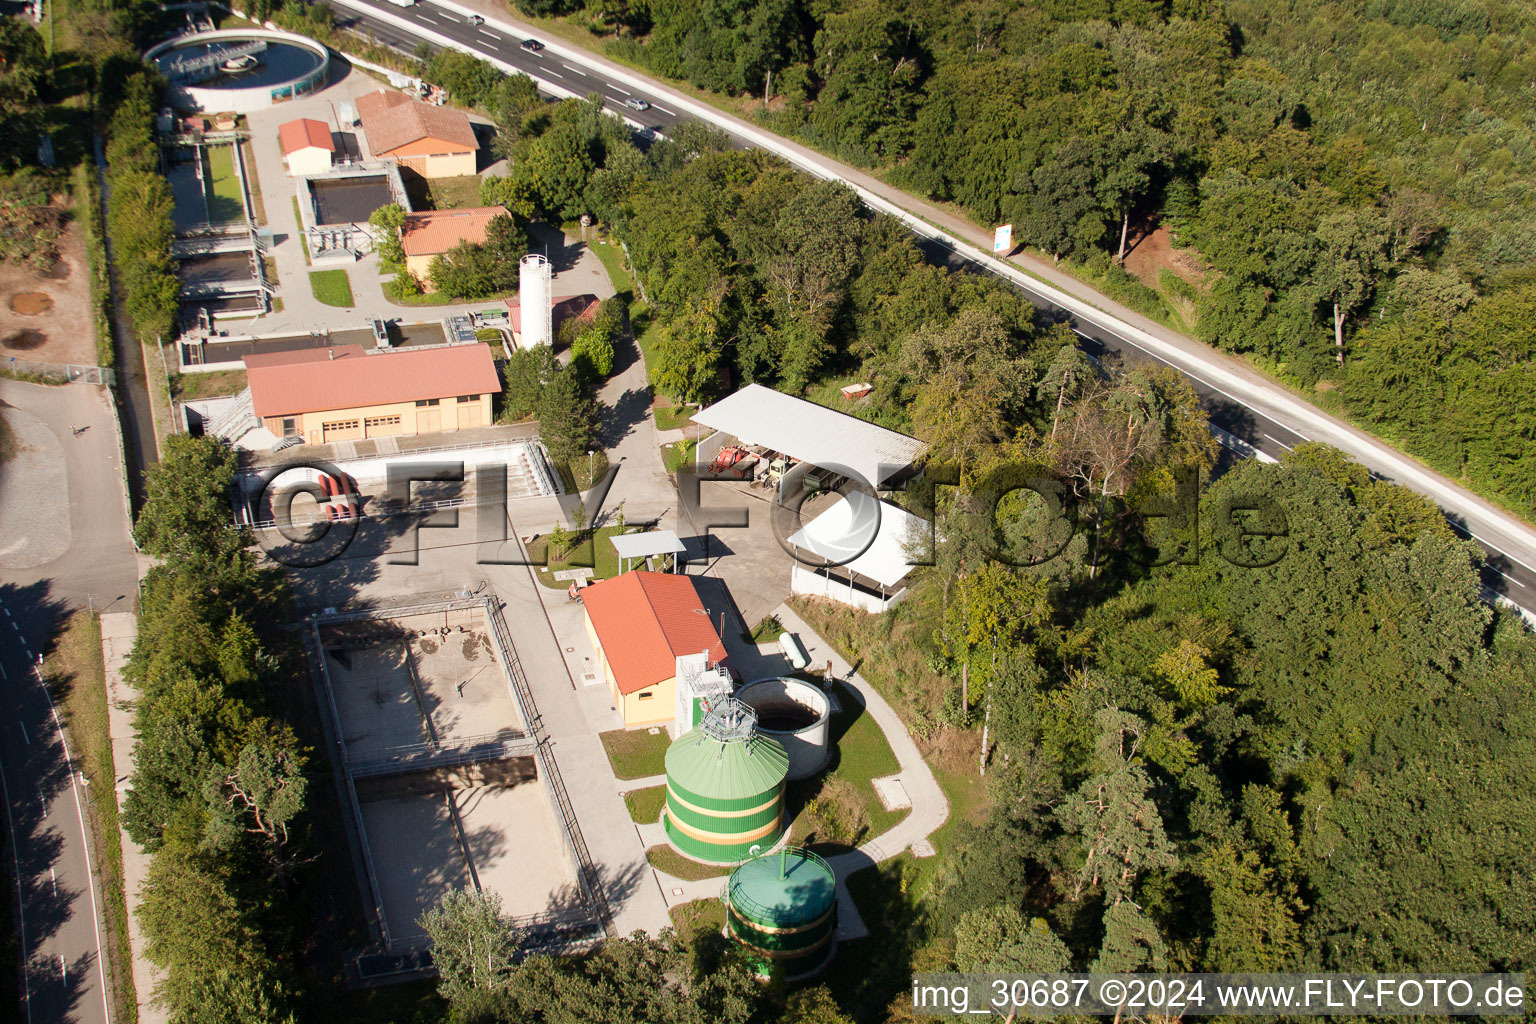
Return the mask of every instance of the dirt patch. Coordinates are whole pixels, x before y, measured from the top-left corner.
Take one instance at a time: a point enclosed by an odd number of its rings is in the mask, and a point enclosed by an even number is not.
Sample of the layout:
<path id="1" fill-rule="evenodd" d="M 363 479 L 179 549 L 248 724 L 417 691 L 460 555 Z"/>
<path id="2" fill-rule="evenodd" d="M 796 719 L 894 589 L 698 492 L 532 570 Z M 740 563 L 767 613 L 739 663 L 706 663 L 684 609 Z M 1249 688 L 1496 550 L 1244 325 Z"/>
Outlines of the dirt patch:
<path id="1" fill-rule="evenodd" d="M 0 347 L 12 351 L 33 351 L 41 347 L 48 339 L 48 334 L 29 328 L 9 334 L 0 340 Z"/>
<path id="2" fill-rule="evenodd" d="M 77 219 L 68 223 L 57 247 L 61 255 L 45 269 L 14 261 L 0 263 L 0 295 L 21 297 L 25 293 L 46 293 L 53 303 L 47 313 L 55 322 L 76 325 L 78 329 L 54 332 L 33 332 L 37 336 L 22 339 L 35 347 L 28 349 L 31 358 L 44 362 L 96 365 L 97 356 L 94 332 L 95 317 L 91 308 L 89 274 L 73 270 L 87 266 L 81 225 Z M 0 345 L 14 349 L 11 337 L 34 330 L 38 313 L 17 311 L 9 302 L 0 302 L 0 340 Z"/>
<path id="3" fill-rule="evenodd" d="M 1154 290 L 1159 287 L 1159 270 L 1166 268 L 1179 277 L 1196 286 L 1203 285 L 1205 265 L 1197 253 L 1187 249 L 1176 249 L 1170 230 L 1165 226 L 1160 226 L 1149 233 L 1145 233 L 1135 240 L 1125 259 L 1124 268 Z"/>
<path id="4" fill-rule="evenodd" d="M 52 309 L 54 305 L 54 300 L 49 294 L 41 292 L 24 292 L 13 296 L 9 301 L 9 306 L 12 311 L 22 315 L 33 316 L 40 315 Z"/>

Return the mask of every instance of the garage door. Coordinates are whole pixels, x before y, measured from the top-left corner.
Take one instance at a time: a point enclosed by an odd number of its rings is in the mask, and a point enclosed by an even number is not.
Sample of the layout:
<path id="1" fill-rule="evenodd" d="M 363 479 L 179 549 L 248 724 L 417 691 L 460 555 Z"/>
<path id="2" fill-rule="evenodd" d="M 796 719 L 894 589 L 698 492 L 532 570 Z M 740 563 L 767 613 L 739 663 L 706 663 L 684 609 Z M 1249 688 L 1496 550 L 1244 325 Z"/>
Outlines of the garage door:
<path id="1" fill-rule="evenodd" d="M 366 434 L 369 438 L 374 437 L 398 434 L 403 432 L 402 416 L 398 415 L 371 417 L 365 419 Z"/>
<path id="2" fill-rule="evenodd" d="M 477 402 L 470 404 L 462 404 L 458 406 L 458 428 L 462 429 L 483 426 L 481 405 Z"/>
<path id="3" fill-rule="evenodd" d="M 331 443 L 341 441 L 354 440 L 362 438 L 361 422 L 357 419 L 322 423 L 322 443 Z"/>

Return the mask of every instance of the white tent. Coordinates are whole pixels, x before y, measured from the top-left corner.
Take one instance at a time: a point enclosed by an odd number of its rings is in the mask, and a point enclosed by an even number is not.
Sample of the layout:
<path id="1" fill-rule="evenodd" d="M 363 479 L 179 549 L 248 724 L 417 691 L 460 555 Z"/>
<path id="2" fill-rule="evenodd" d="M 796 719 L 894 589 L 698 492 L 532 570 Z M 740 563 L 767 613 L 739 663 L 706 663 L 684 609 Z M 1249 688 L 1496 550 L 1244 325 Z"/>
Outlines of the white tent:
<path id="1" fill-rule="evenodd" d="M 760 445 L 802 461 L 847 475 L 852 474 L 875 489 L 916 462 L 927 448 L 924 442 L 832 409 L 753 383 L 692 416 L 693 421 L 753 445 Z"/>
<path id="2" fill-rule="evenodd" d="M 791 592 L 824 596 L 873 612 L 884 611 L 902 599 L 907 591 L 905 580 L 912 567 L 910 549 L 925 550 L 929 524 L 921 518 L 861 491 L 847 494 L 788 539 L 797 559 L 792 570 Z"/>

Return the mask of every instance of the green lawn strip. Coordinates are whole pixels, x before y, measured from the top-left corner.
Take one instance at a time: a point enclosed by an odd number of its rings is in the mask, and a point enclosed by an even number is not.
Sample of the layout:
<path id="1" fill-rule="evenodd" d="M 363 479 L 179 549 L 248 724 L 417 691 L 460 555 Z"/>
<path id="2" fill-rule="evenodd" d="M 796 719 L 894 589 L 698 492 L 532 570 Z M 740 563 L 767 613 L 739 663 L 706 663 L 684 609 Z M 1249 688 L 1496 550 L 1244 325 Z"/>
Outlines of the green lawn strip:
<path id="1" fill-rule="evenodd" d="M 668 473 L 673 473 L 692 463 L 696 441 L 685 440 L 661 446 L 665 468 Z"/>
<path id="2" fill-rule="evenodd" d="M 221 145 L 208 148 L 208 160 L 210 171 L 209 193 L 210 219 L 215 223 L 233 223 L 243 221 L 245 212 L 242 188 L 234 167 L 234 158 L 232 145 Z"/>
<path id="3" fill-rule="evenodd" d="M 657 428 L 663 430 L 682 429 L 690 420 L 693 409 L 687 406 L 657 407 L 653 413 Z"/>
<path id="4" fill-rule="evenodd" d="M 901 821 L 911 810 L 885 810 L 871 780 L 899 773 L 900 767 L 880 728 L 851 691 L 839 682 L 832 690 L 840 709 L 832 716 L 830 736 L 836 747 L 832 771 L 791 785 L 788 795 L 793 820 L 790 839 L 796 843 L 810 841 L 819 852 L 836 853 L 876 837 Z"/>
<path id="5" fill-rule="evenodd" d="M 0 415 L 0 465 L 8 462 L 18 452 L 18 444 L 13 431 L 3 415 Z"/>
<path id="6" fill-rule="evenodd" d="M 258 173 L 250 140 L 245 138 L 240 144 L 242 148 L 244 170 L 246 175 L 250 198 L 255 218 L 257 224 L 263 225 L 268 223 L 264 206 Z"/>
<path id="7" fill-rule="evenodd" d="M 441 210 L 480 206 L 479 193 L 480 179 L 478 175 L 469 175 L 456 177 L 429 179 L 427 185 L 433 210 Z"/>
<path id="8" fill-rule="evenodd" d="M 599 239 L 590 244 L 589 248 L 602 263 L 616 294 L 633 302 L 634 278 L 625 265 L 626 261 L 623 251 L 616 242 Z"/>
<path id="9" fill-rule="evenodd" d="M 352 308 L 355 304 L 347 272 L 341 269 L 334 269 L 309 273 L 313 296 L 322 303 L 333 307 Z"/>
<path id="10" fill-rule="evenodd" d="M 720 899 L 699 899 L 673 907 L 669 911 L 673 924 L 678 935 L 686 941 L 700 935 L 719 934 L 725 925 L 725 905 Z"/>
<path id="11" fill-rule="evenodd" d="M 755 644 L 760 644 L 772 642 L 776 642 L 783 631 L 782 625 L 776 617 L 768 616 L 757 625 L 750 635 L 751 641 Z"/>
<path id="12" fill-rule="evenodd" d="M 593 579 L 607 579 L 619 574 L 618 555 L 609 539 L 620 532 L 618 526 L 600 528 L 594 536 L 589 535 L 558 556 L 549 552 L 549 535 L 541 535 L 528 543 L 529 556 L 536 566 L 545 568 L 544 559 L 548 557 L 547 571 L 536 572 L 541 583 L 551 588 L 566 589 L 570 582 L 554 579 L 554 572 L 572 568 L 593 568 Z"/>
<path id="13" fill-rule="evenodd" d="M 643 824 L 656 823 L 659 819 L 661 810 L 665 803 L 666 791 L 665 784 L 624 792 L 624 800 L 633 821 Z"/>
<path id="14" fill-rule="evenodd" d="M 725 876 L 730 873 L 731 865 L 710 865 L 695 861 L 682 855 L 668 845 L 658 845 L 646 849 L 646 857 L 650 864 L 658 870 L 675 878 L 685 881 L 696 881 Z"/>
<path id="15" fill-rule="evenodd" d="M 619 729 L 601 733 L 599 737 L 607 754 L 615 777 L 622 780 L 638 779 L 663 774 L 665 770 L 664 757 L 670 742 L 667 732 L 663 729 L 654 734 L 646 730 L 631 730 Z"/>
<path id="16" fill-rule="evenodd" d="M 174 377 L 175 397 L 181 400 L 196 400 L 208 398 L 237 395 L 248 385 L 245 370 L 223 370 L 200 373 L 182 373 Z"/>
<path id="17" fill-rule="evenodd" d="M 307 242 L 307 237 L 304 228 L 297 197 L 292 198 L 293 209 L 296 223 L 298 227 L 298 236 L 307 266 L 311 263 L 310 253 Z"/>
<path id="18" fill-rule="evenodd" d="M 91 812 L 91 847 L 101 882 L 108 941 L 107 965 L 116 1002 L 116 1019 L 127 1020 L 136 1006 L 131 970 L 116 788 L 99 620 L 88 612 L 77 612 L 69 619 L 44 659 L 44 678 L 63 718 L 75 763 L 89 781 L 86 792 Z"/>

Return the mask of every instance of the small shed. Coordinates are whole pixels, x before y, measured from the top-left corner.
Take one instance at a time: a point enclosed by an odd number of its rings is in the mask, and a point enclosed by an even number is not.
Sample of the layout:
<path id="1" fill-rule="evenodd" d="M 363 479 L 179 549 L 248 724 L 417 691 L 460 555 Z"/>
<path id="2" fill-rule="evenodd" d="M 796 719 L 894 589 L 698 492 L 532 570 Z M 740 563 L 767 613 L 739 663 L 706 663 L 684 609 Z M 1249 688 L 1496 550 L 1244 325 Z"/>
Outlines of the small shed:
<path id="1" fill-rule="evenodd" d="M 281 124 L 279 128 L 279 141 L 289 175 L 295 177 L 328 173 L 331 169 L 336 147 L 328 125 L 315 119 L 303 118 Z"/>
<path id="2" fill-rule="evenodd" d="M 651 568 L 651 558 L 668 555 L 680 556 L 686 549 L 673 530 L 658 530 L 648 532 L 613 536 L 610 538 L 621 564 L 621 572 L 628 572 L 634 559 L 645 559 L 645 568 Z M 680 558 L 674 557 L 672 572 L 678 572 Z"/>
<path id="3" fill-rule="evenodd" d="M 826 597 L 872 613 L 884 612 L 900 602 L 908 593 L 907 579 L 912 567 L 911 546 L 923 544 L 930 525 L 920 517 L 863 492 L 850 492 L 789 538 L 794 558 L 790 592 Z"/>

